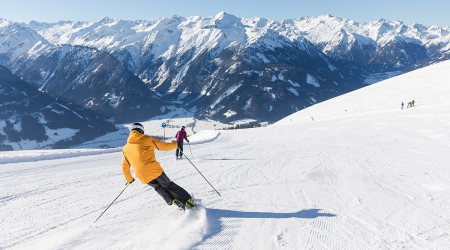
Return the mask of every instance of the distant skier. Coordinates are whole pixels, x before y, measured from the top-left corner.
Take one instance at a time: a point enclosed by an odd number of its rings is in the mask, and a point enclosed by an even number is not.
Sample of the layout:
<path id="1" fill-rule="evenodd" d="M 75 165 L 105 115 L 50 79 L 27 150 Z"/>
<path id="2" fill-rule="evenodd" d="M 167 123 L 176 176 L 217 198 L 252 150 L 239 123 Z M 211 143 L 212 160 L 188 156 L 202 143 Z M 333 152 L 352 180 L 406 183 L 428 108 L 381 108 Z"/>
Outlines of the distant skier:
<path id="1" fill-rule="evenodd" d="M 407 108 L 412 107 L 412 102 L 408 102 L 407 107 Z"/>
<path id="2" fill-rule="evenodd" d="M 182 126 L 180 131 L 177 132 L 175 136 L 178 146 L 177 150 L 176 151 L 176 159 L 182 159 L 183 151 L 184 153 L 183 147 L 183 143 L 185 139 L 188 143 L 189 141 L 187 137 L 187 134 L 185 130 L 185 126 Z"/>
<path id="3" fill-rule="evenodd" d="M 411 102 L 412 107 L 413 105 L 414 107 L 415 102 L 413 99 Z"/>
<path id="4" fill-rule="evenodd" d="M 402 102 L 401 104 L 401 108 L 402 110 L 404 106 L 404 102 Z"/>
<path id="5" fill-rule="evenodd" d="M 143 125 L 139 123 L 132 123 L 131 131 L 126 144 L 123 148 L 122 167 L 123 173 L 127 183 L 131 184 L 135 180 L 130 171 L 130 166 L 132 167 L 136 176 L 143 184 L 147 184 L 155 189 L 156 192 L 165 200 L 168 205 L 176 205 L 180 208 L 184 209 L 184 207 L 193 207 L 197 204 L 192 199 L 191 195 L 184 189 L 173 182 L 168 178 L 160 164 L 156 159 L 154 150 L 168 151 L 176 148 L 178 144 L 174 141 L 168 143 L 158 140 L 150 136 L 145 135 Z"/>

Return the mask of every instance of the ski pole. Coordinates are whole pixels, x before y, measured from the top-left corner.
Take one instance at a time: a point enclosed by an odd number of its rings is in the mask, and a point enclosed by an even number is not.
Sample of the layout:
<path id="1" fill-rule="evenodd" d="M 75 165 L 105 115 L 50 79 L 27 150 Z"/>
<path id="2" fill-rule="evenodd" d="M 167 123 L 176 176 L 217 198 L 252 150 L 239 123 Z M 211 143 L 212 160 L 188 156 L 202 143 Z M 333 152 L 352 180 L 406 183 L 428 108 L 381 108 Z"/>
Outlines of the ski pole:
<path id="1" fill-rule="evenodd" d="M 203 175 L 191 161 L 184 153 L 179 147 L 178 148 L 180 151 L 191 164 L 200 174 L 205 180 L 213 189 L 217 194 L 221 197 L 220 193 L 216 190 L 208 180 Z"/>
<path id="2" fill-rule="evenodd" d="M 188 144 L 191 154 L 191 155 L 193 159 L 193 155 L 191 149 L 189 141 Z"/>
<path id="3" fill-rule="evenodd" d="M 100 220 L 99 219 L 109 208 L 119 197 L 125 190 L 129 185 L 130 183 L 127 182 L 126 186 L 125 187 L 120 193 L 112 202 L 100 215 L 94 222 L 94 223 L 98 221 L 96 220 Z"/>

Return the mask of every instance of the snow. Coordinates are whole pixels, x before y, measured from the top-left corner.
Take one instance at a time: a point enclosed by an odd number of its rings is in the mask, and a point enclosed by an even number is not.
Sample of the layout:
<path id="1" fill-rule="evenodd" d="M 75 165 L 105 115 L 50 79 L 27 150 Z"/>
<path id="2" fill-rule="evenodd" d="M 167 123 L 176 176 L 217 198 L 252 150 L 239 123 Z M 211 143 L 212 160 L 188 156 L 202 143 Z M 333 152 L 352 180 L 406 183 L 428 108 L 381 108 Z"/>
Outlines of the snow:
<path id="1" fill-rule="evenodd" d="M 249 98 L 246 102 L 246 104 L 242 109 L 246 111 L 251 108 L 252 100 L 252 98 Z"/>
<path id="2" fill-rule="evenodd" d="M 229 110 L 223 114 L 225 115 L 223 116 L 230 117 L 237 114 L 235 111 Z"/>
<path id="3" fill-rule="evenodd" d="M 315 87 L 320 87 L 320 85 L 316 78 L 315 79 L 312 75 L 308 74 L 307 75 L 306 82 L 309 84 L 314 86 Z"/>
<path id="4" fill-rule="evenodd" d="M 210 105 L 210 108 L 214 108 L 219 102 L 230 95 L 240 87 L 242 86 L 243 82 L 243 80 L 240 81 L 227 89 L 214 103 Z"/>
<path id="5" fill-rule="evenodd" d="M 256 52 L 256 56 L 263 62 L 265 63 L 269 63 L 272 62 L 268 59 L 267 59 L 265 55 L 258 52 L 257 54 Z"/>
<path id="6" fill-rule="evenodd" d="M 39 143 L 35 140 L 29 141 L 31 140 L 22 140 L 19 142 L 14 142 L 8 141 L 7 144 L 11 146 L 15 150 L 23 150 L 41 148 L 47 148 L 52 145 L 57 141 L 66 140 L 72 137 L 79 132 L 79 129 L 63 128 L 55 129 L 51 129 L 45 126 L 46 134 L 48 139 Z M 17 131 L 21 131 L 22 129 L 20 121 L 19 123 L 14 125 Z M 3 128 L 7 126 L 4 122 L 0 122 L 0 125 L 3 126 L 0 132 L 5 133 Z"/>
<path id="7" fill-rule="evenodd" d="M 364 81 L 363 84 L 371 84 L 379 82 L 382 80 L 384 80 L 393 77 L 402 73 L 401 71 L 395 71 L 393 72 L 389 72 L 377 73 L 369 74 Z"/>
<path id="8" fill-rule="evenodd" d="M 271 77 L 271 81 L 274 82 L 276 82 L 278 79 L 276 75 L 272 75 Z"/>
<path id="9" fill-rule="evenodd" d="M 450 60 L 380 82 L 300 111 L 273 125 L 261 128 L 228 130 L 204 129 L 193 134 L 190 130 L 190 144 L 184 146 L 188 160 L 175 161 L 174 152 L 157 152 L 157 158 L 171 179 L 194 195 L 201 203 L 198 209 L 183 213 L 168 205 L 149 187 L 137 181 L 125 189 L 121 168 L 121 148 L 97 149 L 43 150 L 0 152 L 0 249 L 450 249 L 450 155 L 450 95 L 449 72 Z M 161 120 L 147 121 L 144 125 L 149 134 L 160 129 Z M 180 113 L 171 124 L 175 127 L 190 120 L 188 111 L 183 118 Z M 416 107 L 400 109 L 400 102 L 416 100 Z M 94 225 L 95 220 L 124 189 L 122 194 Z M 203 176 L 211 183 L 221 196 L 214 191 Z M 121 133 L 128 134 L 125 127 Z M 202 175 L 192 166 L 191 161 Z"/>
<path id="10" fill-rule="evenodd" d="M 294 95 L 299 96 L 299 94 L 297 90 L 293 88 L 290 87 L 286 89 L 294 94 Z"/>
<path id="11" fill-rule="evenodd" d="M 291 81 L 293 80 L 288 80 L 289 83 L 294 87 L 295 87 L 299 88 L 300 86 L 300 84 L 296 82 Z"/>
<path id="12" fill-rule="evenodd" d="M 284 20 L 283 24 L 298 32 L 289 33 L 289 38 L 294 41 L 300 34 L 306 38 L 314 44 L 328 44 L 324 47 L 323 52 L 327 53 L 334 50 L 338 47 L 344 45 L 349 47 L 356 45 L 362 48 L 368 45 L 372 45 L 376 43 L 381 47 L 397 38 L 403 39 L 409 42 L 420 42 L 430 47 L 441 43 L 448 40 L 448 27 L 441 28 L 431 25 L 407 25 L 400 21 L 391 21 L 382 19 L 375 21 L 364 23 L 359 23 L 348 19 L 336 17 L 329 15 L 323 15 L 312 17 L 306 17 L 290 20 Z"/>

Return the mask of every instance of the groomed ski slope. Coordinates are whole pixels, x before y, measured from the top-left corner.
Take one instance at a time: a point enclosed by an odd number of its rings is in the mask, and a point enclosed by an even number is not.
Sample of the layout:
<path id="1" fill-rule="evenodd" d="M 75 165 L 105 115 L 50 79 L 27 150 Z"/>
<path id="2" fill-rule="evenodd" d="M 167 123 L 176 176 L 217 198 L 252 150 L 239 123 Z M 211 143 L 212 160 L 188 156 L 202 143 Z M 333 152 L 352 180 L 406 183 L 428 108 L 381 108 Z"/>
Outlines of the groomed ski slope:
<path id="1" fill-rule="evenodd" d="M 450 249 L 450 74 L 448 61 L 393 78 L 314 106 L 284 119 L 277 124 L 264 128 L 223 131 L 202 131 L 190 137 L 190 148 L 185 146 L 186 154 L 207 179 L 221 193 L 220 198 L 187 160 L 175 161 L 174 151 L 157 153 L 158 159 L 171 179 L 192 193 L 202 202 L 198 209 L 182 213 L 175 208 L 167 206 L 154 190 L 138 181 L 129 186 L 97 223 L 92 223 L 125 187 L 120 165 L 121 155 L 120 148 L 103 150 L 88 149 L 8 152 L 0 152 L 0 249 L 311 249 Z M 406 103 L 414 98 L 416 107 L 406 109 Z M 400 101 L 405 101 L 405 110 L 400 110 Z"/>

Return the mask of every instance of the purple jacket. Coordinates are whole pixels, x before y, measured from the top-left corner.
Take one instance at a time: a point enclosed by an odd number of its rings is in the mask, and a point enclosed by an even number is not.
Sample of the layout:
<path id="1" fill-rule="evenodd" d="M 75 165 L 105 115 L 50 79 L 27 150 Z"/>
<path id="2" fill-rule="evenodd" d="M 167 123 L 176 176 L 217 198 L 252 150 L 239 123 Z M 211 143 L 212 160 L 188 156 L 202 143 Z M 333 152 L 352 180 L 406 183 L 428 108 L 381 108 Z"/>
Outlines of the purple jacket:
<path id="1" fill-rule="evenodd" d="M 187 134 L 184 128 L 181 128 L 181 130 L 177 132 L 177 134 L 175 136 L 177 142 L 183 142 L 183 138 L 184 139 L 188 142 L 190 141 L 187 138 Z"/>

